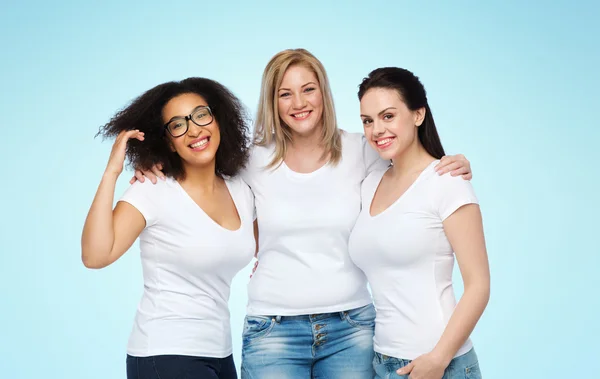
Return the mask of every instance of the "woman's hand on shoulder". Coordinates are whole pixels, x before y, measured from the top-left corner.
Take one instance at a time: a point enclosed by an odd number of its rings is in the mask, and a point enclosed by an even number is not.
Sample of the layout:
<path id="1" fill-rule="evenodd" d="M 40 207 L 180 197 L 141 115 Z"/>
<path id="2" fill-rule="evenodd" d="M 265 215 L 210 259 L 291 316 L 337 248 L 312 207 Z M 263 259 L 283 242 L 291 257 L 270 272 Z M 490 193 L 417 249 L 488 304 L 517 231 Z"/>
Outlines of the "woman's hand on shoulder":
<path id="1" fill-rule="evenodd" d="M 451 176 L 456 176 L 460 175 L 466 180 L 472 180 L 472 173 L 470 163 L 468 159 L 462 154 L 456 154 L 458 155 L 445 156 L 441 158 L 439 163 L 436 165 L 435 170 L 440 176 L 449 172 Z"/>

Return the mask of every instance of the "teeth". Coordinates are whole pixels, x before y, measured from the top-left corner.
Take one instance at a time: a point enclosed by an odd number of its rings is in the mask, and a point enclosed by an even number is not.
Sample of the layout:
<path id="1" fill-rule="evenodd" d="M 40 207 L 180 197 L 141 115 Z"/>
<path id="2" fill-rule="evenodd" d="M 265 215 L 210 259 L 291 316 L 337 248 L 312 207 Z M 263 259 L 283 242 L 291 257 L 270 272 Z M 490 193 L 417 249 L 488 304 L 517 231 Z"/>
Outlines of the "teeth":
<path id="1" fill-rule="evenodd" d="M 298 113 L 293 115 L 293 117 L 298 118 L 303 118 L 307 116 L 308 116 L 309 112 L 308 111 L 306 112 Z"/>
<path id="2" fill-rule="evenodd" d="M 200 147 L 204 145 L 208 142 L 208 139 L 206 138 L 196 143 L 190 145 L 191 148 L 195 148 Z"/>
<path id="3" fill-rule="evenodd" d="M 393 138 L 388 138 L 381 140 L 377 141 L 377 145 L 383 145 L 391 141 L 392 141 Z"/>

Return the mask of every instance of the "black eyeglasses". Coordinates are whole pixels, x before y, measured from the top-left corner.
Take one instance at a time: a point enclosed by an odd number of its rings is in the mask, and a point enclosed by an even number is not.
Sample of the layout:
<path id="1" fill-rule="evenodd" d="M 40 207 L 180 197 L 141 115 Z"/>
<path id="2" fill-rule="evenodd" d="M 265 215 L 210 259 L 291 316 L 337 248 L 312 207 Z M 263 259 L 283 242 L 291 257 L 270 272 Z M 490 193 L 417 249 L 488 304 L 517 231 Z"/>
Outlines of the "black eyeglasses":
<path id="1" fill-rule="evenodd" d="M 213 122 L 213 116 L 211 111 L 208 106 L 200 106 L 195 109 L 191 114 L 185 117 L 180 117 L 174 118 L 164 125 L 164 127 L 174 139 L 182 136 L 186 134 L 189 128 L 189 121 L 191 121 L 195 124 L 201 127 L 209 125 Z"/>

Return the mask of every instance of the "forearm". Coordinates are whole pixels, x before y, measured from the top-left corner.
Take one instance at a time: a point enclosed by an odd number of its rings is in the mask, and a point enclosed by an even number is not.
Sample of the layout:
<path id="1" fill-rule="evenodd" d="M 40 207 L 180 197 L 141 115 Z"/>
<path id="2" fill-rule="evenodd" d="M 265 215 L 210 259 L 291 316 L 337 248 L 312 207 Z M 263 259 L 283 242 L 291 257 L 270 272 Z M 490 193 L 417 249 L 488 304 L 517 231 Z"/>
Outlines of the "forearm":
<path id="1" fill-rule="evenodd" d="M 115 238 L 114 233 L 113 208 L 114 195 L 118 174 L 106 172 L 103 176 L 86 219 L 83 230 L 81 243 L 82 249 L 82 260 L 85 266 L 89 268 L 101 268 L 108 265 L 110 254 L 113 247 Z"/>
<path id="2" fill-rule="evenodd" d="M 489 281 L 482 279 L 479 283 L 466 286 L 464 293 L 457 305 L 441 337 L 433 351 L 437 355 L 448 364 L 472 332 L 481 316 L 488 302 L 490 293 Z"/>

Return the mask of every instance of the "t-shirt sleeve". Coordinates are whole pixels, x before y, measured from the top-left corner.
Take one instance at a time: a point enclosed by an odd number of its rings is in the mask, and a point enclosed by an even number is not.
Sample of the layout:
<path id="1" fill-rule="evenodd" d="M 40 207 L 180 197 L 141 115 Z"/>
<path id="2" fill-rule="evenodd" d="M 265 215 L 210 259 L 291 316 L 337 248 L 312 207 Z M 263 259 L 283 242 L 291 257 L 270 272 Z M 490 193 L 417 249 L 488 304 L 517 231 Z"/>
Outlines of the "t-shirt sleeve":
<path id="1" fill-rule="evenodd" d="M 449 174 L 445 174 L 438 177 L 440 184 L 434 189 L 437 193 L 436 200 L 436 207 L 441 220 L 443 221 L 461 207 L 468 204 L 478 204 L 478 198 L 477 198 L 473 187 L 470 181 L 464 180 L 461 176 L 453 177 Z"/>
<path id="2" fill-rule="evenodd" d="M 247 208 L 252 216 L 252 220 L 255 221 L 257 217 L 256 214 L 255 200 L 254 195 L 251 189 L 242 176 L 241 175 L 236 179 L 239 181 L 239 185 L 242 191 L 245 202 L 244 204 Z"/>
<path id="3" fill-rule="evenodd" d="M 381 159 L 379 155 L 370 145 L 366 139 L 366 137 L 362 134 L 361 141 L 363 154 L 363 158 L 365 163 L 366 175 L 378 170 L 382 170 L 386 168 L 390 165 L 390 161 Z"/>
<path id="4" fill-rule="evenodd" d="M 162 183 L 152 184 L 148 179 L 143 183 L 137 181 L 126 190 L 119 200 L 129 203 L 133 206 L 142 214 L 146 221 L 146 227 L 153 225 L 157 219 L 157 212 L 156 205 L 152 198 L 151 194 L 158 189 L 150 187 L 153 186 L 165 185 Z"/>

